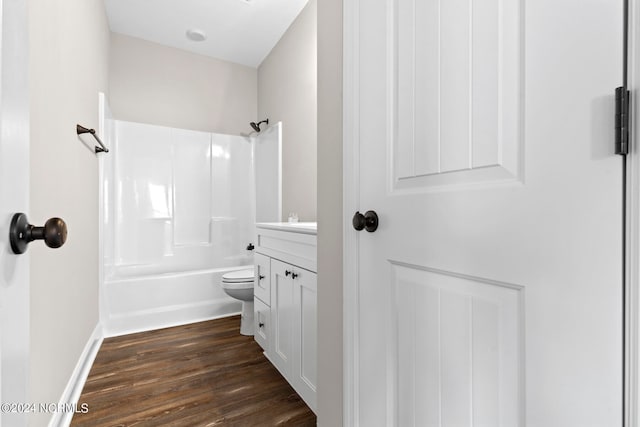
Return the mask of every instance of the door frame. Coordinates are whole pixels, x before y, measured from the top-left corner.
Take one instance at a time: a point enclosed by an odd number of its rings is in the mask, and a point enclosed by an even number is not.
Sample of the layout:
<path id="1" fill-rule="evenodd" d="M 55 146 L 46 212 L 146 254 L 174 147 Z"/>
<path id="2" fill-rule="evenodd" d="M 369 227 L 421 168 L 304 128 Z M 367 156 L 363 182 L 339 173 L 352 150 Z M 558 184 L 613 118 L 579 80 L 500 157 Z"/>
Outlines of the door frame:
<path id="1" fill-rule="evenodd" d="M 640 426 L 640 393 L 639 389 L 640 381 L 640 321 L 639 317 L 640 309 L 640 156 L 638 145 L 640 134 L 637 127 L 640 122 L 640 105 L 637 99 L 640 93 L 640 52 L 640 0 L 628 0 L 629 4 L 628 63 L 628 87 L 631 93 L 630 104 L 630 135 L 629 152 L 627 156 L 626 231 L 626 268 L 624 273 L 626 282 L 625 331 L 624 341 L 625 345 L 625 426 Z"/>
<path id="2" fill-rule="evenodd" d="M 358 299 L 359 289 L 359 233 L 354 233 L 349 219 L 353 213 L 364 207 L 359 206 L 359 177 L 360 173 L 359 154 L 360 144 L 358 127 L 355 119 L 359 112 L 359 92 L 358 77 L 360 64 L 358 55 L 359 41 L 359 21 L 360 0 L 343 0 L 343 199 L 343 394 L 343 426 L 359 426 L 359 303 Z M 626 247 L 625 292 L 624 346 L 625 350 L 624 385 L 623 397 L 624 407 L 623 422 L 625 427 L 640 427 L 640 228 L 640 150 L 637 145 L 640 135 L 636 124 L 640 124 L 640 103 L 636 100 L 640 95 L 640 0 L 629 0 L 629 88 L 631 92 L 630 111 L 631 132 L 629 154 L 627 158 L 626 226 L 625 235 Z M 613 131 L 612 127 L 611 145 L 613 153 Z M 613 94 L 611 100 L 613 113 Z"/>
<path id="3" fill-rule="evenodd" d="M 2 353 L 0 359 L 0 394 L 3 402 L 27 403 L 29 395 L 30 314 L 29 301 L 30 292 L 29 271 L 29 254 L 15 255 L 9 248 L 9 225 L 14 212 L 29 212 L 29 112 L 28 59 L 29 53 L 27 15 L 27 2 L 23 0 L 0 0 L 0 45 L 0 131 L 3 142 L 2 158 L 0 164 L 3 169 L 2 177 L 5 181 L 1 192 L 3 197 L 2 210 L 3 222 L 0 226 L 3 248 L 0 254 L 5 277 L 1 279 L 2 285 L 0 308 L 0 336 Z M 0 415 L 0 424 L 25 425 L 29 417 L 26 412 L 3 411 Z"/>
<path id="4" fill-rule="evenodd" d="M 359 156 L 360 146 L 359 129 L 354 119 L 359 115 L 359 91 L 358 78 L 360 65 L 358 52 L 359 48 L 359 20 L 360 0 L 343 0 L 343 388 L 343 426 L 360 426 L 359 419 L 359 286 L 359 233 L 355 233 L 349 220 L 351 214 L 359 210 L 359 177 L 360 173 Z"/>

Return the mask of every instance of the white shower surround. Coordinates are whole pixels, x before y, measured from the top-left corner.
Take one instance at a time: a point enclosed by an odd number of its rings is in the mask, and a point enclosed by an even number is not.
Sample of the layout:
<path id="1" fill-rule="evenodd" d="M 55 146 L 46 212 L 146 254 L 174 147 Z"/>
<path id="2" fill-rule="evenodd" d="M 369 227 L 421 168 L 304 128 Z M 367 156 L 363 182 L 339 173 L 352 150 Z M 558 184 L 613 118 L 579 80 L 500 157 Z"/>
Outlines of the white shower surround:
<path id="1" fill-rule="evenodd" d="M 234 270 L 253 266 L 253 253 L 245 248 L 254 239 L 255 209 L 254 149 L 256 138 L 209 133 L 113 120 L 105 103 L 101 130 L 111 151 L 102 157 L 101 178 L 102 227 L 101 282 L 101 323 L 106 337 L 226 316 L 239 312 L 240 303 L 226 295 L 219 285 L 222 274 Z M 271 136 L 277 155 L 269 154 L 278 161 L 272 181 L 278 185 L 276 193 L 279 214 L 281 127 L 280 123 L 264 133 Z"/>

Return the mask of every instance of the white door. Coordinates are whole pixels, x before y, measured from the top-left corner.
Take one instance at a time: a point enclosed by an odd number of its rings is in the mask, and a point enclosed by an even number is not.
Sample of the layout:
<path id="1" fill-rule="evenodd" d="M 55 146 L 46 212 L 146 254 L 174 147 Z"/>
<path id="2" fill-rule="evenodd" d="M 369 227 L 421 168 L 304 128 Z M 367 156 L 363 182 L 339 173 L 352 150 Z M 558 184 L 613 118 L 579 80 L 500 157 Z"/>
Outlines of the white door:
<path id="1" fill-rule="evenodd" d="M 28 362 L 29 358 L 29 297 L 28 254 L 14 255 L 11 250 L 8 237 L 11 218 L 15 212 L 28 212 L 29 189 L 28 185 L 29 169 L 28 68 L 26 0 L 13 0 L 0 2 L 2 16 L 0 23 L 1 32 L 0 59 L 0 256 L 0 401 L 3 405 L 0 414 L 0 426 L 26 426 L 26 413 L 8 412 L 5 403 L 27 403 Z"/>
<path id="2" fill-rule="evenodd" d="M 347 230 L 346 245 L 347 327 L 347 424 L 365 426 L 620 427 L 622 412 L 621 158 L 613 155 L 613 90 L 621 84 L 622 1 L 519 0 L 346 0 L 345 136 L 347 143 L 346 212 L 376 210 L 380 227 L 374 232 Z"/>

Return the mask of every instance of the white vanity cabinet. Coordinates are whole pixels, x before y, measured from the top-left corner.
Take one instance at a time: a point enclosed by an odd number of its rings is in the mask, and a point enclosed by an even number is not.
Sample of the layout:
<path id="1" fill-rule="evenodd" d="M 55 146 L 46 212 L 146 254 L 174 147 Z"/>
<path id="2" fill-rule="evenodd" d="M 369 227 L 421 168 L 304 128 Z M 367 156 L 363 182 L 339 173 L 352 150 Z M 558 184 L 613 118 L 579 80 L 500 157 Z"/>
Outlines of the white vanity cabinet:
<path id="1" fill-rule="evenodd" d="M 312 410 L 316 410 L 317 354 L 317 287 L 316 264 L 316 235 L 315 227 L 305 227 L 304 223 L 298 224 L 265 223 L 257 225 L 257 243 L 255 251 L 256 279 L 254 288 L 255 326 L 255 339 L 265 351 L 267 357 L 294 388 Z"/>

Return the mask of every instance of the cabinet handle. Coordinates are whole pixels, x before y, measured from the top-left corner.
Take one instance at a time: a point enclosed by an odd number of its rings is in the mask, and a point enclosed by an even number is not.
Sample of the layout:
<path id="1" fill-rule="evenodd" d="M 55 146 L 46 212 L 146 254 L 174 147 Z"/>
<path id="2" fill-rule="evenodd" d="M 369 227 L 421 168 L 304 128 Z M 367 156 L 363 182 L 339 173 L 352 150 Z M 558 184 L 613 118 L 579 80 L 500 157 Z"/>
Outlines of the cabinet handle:
<path id="1" fill-rule="evenodd" d="M 259 280 L 261 280 L 265 278 L 265 276 L 263 275 L 259 275 Z"/>
<path id="2" fill-rule="evenodd" d="M 258 326 L 259 326 L 259 328 L 265 327 L 264 326 L 265 324 L 261 322 L 260 322 Z"/>
<path id="3" fill-rule="evenodd" d="M 292 272 L 288 270 L 285 270 L 285 276 L 290 276 L 288 275 L 292 274 Z"/>
<path id="4" fill-rule="evenodd" d="M 294 279 L 300 275 L 292 272 L 292 276 L 291 274 L 292 279 Z"/>

